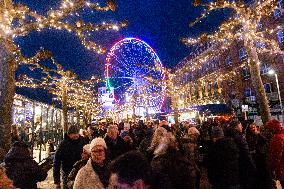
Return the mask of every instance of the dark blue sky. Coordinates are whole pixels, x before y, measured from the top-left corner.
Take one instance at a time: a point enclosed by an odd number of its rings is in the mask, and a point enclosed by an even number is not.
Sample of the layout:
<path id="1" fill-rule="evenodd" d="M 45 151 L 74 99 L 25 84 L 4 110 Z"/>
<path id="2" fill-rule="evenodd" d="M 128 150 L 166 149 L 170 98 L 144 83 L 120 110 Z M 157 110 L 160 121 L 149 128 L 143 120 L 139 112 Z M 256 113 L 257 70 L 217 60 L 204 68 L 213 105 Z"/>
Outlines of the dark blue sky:
<path id="1" fill-rule="evenodd" d="M 206 31 L 213 31 L 222 19 L 222 16 L 212 16 L 205 20 L 201 24 L 189 29 L 189 22 L 196 18 L 200 13 L 201 8 L 191 6 L 191 0 L 116 0 L 118 7 L 117 12 L 97 13 L 93 14 L 85 13 L 80 14 L 86 19 L 94 23 L 99 23 L 102 21 L 120 21 L 125 19 L 129 21 L 129 26 L 117 32 L 109 32 L 98 35 L 99 40 L 108 50 L 117 41 L 125 37 L 137 37 L 148 43 L 156 52 L 160 58 L 164 66 L 171 68 L 190 53 L 190 49 L 180 42 L 180 38 L 188 36 L 196 36 L 200 33 Z M 85 49 L 80 43 L 76 36 L 65 31 L 45 30 L 41 32 L 33 32 L 28 36 L 16 39 L 16 41 L 21 47 L 23 51 L 26 55 L 33 55 L 39 47 L 43 47 L 52 51 L 56 59 L 67 69 L 71 69 L 78 74 L 80 78 L 85 79 L 89 78 L 93 74 L 102 74 L 104 71 L 104 60 L 106 55 L 99 55 L 92 51 Z M 57 9 L 62 1 L 54 0 L 18 0 L 14 2 L 21 2 L 27 5 L 32 9 L 44 14 L 51 8 Z"/>

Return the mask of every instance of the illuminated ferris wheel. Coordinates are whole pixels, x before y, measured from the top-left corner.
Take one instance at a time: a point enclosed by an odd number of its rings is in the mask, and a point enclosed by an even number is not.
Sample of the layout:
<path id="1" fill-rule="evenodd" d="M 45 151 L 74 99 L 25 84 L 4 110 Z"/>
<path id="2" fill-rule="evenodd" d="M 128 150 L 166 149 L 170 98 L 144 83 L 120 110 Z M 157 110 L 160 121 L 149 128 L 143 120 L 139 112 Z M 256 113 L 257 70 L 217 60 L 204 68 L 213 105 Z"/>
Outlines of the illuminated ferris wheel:
<path id="1" fill-rule="evenodd" d="M 115 97 L 118 104 L 131 104 L 132 108 L 135 108 L 137 113 L 141 115 L 141 112 L 152 114 L 160 111 L 164 99 L 162 95 L 161 95 L 163 87 L 157 83 L 151 82 L 151 83 L 145 78 L 151 78 L 157 81 L 161 81 L 164 79 L 164 75 L 162 71 L 162 65 L 160 59 L 154 51 L 148 44 L 141 40 L 136 38 L 125 38 L 114 45 L 108 54 L 106 60 L 106 84 L 107 88 L 114 88 Z"/>

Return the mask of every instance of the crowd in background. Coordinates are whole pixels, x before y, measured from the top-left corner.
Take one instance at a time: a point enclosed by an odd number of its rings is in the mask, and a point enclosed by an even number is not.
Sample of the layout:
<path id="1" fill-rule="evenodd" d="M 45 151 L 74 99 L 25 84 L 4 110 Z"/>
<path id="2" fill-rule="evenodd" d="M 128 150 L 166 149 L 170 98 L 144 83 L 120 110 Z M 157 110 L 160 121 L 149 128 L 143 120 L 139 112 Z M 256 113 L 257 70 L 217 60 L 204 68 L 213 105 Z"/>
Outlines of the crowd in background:
<path id="1" fill-rule="evenodd" d="M 201 174 L 206 174 L 212 189 L 273 189 L 274 180 L 279 180 L 284 187 L 284 128 L 278 120 L 271 120 L 263 126 L 259 127 L 251 120 L 242 123 L 236 120 L 222 123 L 215 121 L 204 122 L 200 125 L 185 121 L 179 124 L 171 125 L 165 120 L 146 122 L 140 121 L 136 123 L 129 123 L 89 125 L 82 129 L 75 125 L 70 125 L 62 141 L 56 149 L 54 156 L 53 173 L 55 188 L 73 189 L 127 188 L 200 189 Z M 14 136 L 12 148 L 5 157 L 3 166 L 8 179 L 13 181 L 14 187 L 31 189 L 36 188 L 36 183 L 45 179 L 47 170 L 37 164 L 29 154 L 27 145 L 18 138 Z"/>

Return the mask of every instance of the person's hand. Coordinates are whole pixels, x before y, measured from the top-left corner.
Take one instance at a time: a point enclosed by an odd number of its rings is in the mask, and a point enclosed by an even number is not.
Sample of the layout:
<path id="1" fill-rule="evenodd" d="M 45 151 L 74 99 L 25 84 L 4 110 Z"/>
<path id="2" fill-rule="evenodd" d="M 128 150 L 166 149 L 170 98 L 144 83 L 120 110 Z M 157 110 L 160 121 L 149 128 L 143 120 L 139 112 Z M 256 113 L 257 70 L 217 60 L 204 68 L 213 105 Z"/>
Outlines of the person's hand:
<path id="1" fill-rule="evenodd" d="M 55 189 L 61 189 L 61 188 L 60 184 L 55 184 Z"/>

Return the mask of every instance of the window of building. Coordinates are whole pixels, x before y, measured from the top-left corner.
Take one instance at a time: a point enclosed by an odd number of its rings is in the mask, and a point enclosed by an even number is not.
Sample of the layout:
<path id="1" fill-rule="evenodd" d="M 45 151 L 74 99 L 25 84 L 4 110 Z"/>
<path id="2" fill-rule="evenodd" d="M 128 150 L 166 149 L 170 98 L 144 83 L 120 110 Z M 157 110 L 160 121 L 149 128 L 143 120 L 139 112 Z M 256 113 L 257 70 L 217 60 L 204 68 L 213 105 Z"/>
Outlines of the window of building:
<path id="1" fill-rule="evenodd" d="M 257 41 L 256 43 L 256 47 L 259 48 L 265 48 L 266 47 L 265 43 Z"/>
<path id="2" fill-rule="evenodd" d="M 274 12 L 274 17 L 276 18 L 280 18 L 282 15 L 281 10 L 277 9 L 275 9 Z"/>
<path id="3" fill-rule="evenodd" d="M 272 92 L 271 88 L 271 84 L 270 83 L 266 83 L 265 82 L 264 87 L 266 93 L 271 93 Z"/>
<path id="4" fill-rule="evenodd" d="M 263 26 L 264 25 L 260 22 L 258 22 L 257 26 L 256 30 L 257 28 L 257 32 L 258 31 L 262 30 Z"/>
<path id="5" fill-rule="evenodd" d="M 245 90 L 245 96 L 248 97 L 253 95 L 252 90 L 250 87 L 247 87 Z"/>
<path id="6" fill-rule="evenodd" d="M 269 70 L 269 68 L 268 64 L 264 63 L 262 63 L 261 66 L 260 70 L 261 74 L 267 74 Z"/>
<path id="7" fill-rule="evenodd" d="M 239 51 L 239 57 L 242 61 L 243 60 L 247 57 L 247 53 L 245 49 L 246 48 L 241 48 Z M 283 38 L 283 40 L 284 40 L 284 39 Z"/>
<path id="8" fill-rule="evenodd" d="M 208 86 L 208 90 L 209 92 L 212 88 L 212 83 L 209 83 Z"/>
<path id="9" fill-rule="evenodd" d="M 225 65 L 228 66 L 232 66 L 232 62 L 233 64 L 232 59 L 230 56 L 227 56 L 225 60 Z"/>
<path id="10" fill-rule="evenodd" d="M 250 73 L 249 68 L 245 68 L 247 67 L 243 68 L 243 76 L 245 80 L 250 79 Z"/>
<path id="11" fill-rule="evenodd" d="M 284 1 L 282 0 L 280 0 L 278 3 L 278 7 L 282 9 L 284 8 Z"/>
<path id="12" fill-rule="evenodd" d="M 280 43 L 284 43 L 284 32 L 282 30 L 277 32 L 278 39 Z"/>

